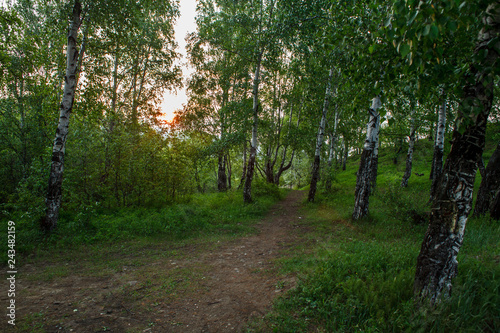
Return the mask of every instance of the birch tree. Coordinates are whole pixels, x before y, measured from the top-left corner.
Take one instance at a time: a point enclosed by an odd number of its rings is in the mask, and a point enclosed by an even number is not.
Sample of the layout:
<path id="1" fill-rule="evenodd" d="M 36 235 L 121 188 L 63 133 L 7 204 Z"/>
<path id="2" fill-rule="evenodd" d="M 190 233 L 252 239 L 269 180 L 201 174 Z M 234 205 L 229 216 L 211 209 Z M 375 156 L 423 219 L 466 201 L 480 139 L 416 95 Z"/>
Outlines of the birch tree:
<path id="1" fill-rule="evenodd" d="M 369 119 L 367 127 L 367 133 L 361 158 L 360 165 L 357 175 L 355 194 L 355 204 L 352 216 L 354 220 L 360 219 L 368 214 L 369 203 L 369 199 L 372 183 L 374 168 L 374 164 L 376 157 L 376 151 L 378 143 L 380 123 L 380 114 L 378 110 L 381 106 L 381 100 L 379 96 L 372 99 L 372 105 L 369 111 Z"/>
<path id="2" fill-rule="evenodd" d="M 260 74 L 263 51 L 260 51 L 257 56 L 257 60 L 255 64 L 255 72 L 253 78 L 253 88 L 252 93 L 253 97 L 252 118 L 252 134 L 250 144 L 250 152 L 247 165 L 246 172 L 245 182 L 243 188 L 243 199 L 246 204 L 252 202 L 251 187 L 252 189 L 252 181 L 254 176 L 255 162 L 256 164 L 257 146 L 258 143 L 257 138 L 258 133 L 259 109 L 259 96 Z"/>
<path id="3" fill-rule="evenodd" d="M 462 97 L 459 107 L 454 129 L 451 150 L 446 160 L 444 168 L 436 186 L 431 211 L 430 222 L 418 257 L 414 287 L 415 296 L 419 299 L 424 299 L 433 304 L 450 295 L 452 286 L 452 279 L 457 275 L 458 269 L 457 255 L 462 244 L 468 215 L 472 206 L 473 187 L 477 168 L 484 148 L 486 126 L 493 101 L 493 87 L 494 79 L 498 72 L 497 62 L 499 58 L 498 50 L 500 46 L 498 39 L 500 32 L 500 2 L 494 0 L 487 8 L 483 7 L 482 18 L 484 26 L 479 34 L 473 56 L 474 61 L 465 77 Z"/>
<path id="4" fill-rule="evenodd" d="M 434 149 L 434 152 L 432 164 L 431 179 L 433 180 L 431 188 L 431 200 L 432 200 L 436 184 L 439 177 L 442 171 L 443 163 L 443 155 L 445 135 L 446 123 L 446 100 L 442 92 L 443 98 L 442 102 L 439 107 L 438 118 Z"/>
<path id="5" fill-rule="evenodd" d="M 315 151 L 312 169 L 311 178 L 310 189 L 308 195 L 308 201 L 310 202 L 314 201 L 318 181 L 320 172 L 320 159 L 322 146 L 324 141 L 327 113 L 329 106 L 332 90 L 331 86 L 333 77 L 333 67 L 329 71 L 329 75 L 327 81 L 325 90 L 325 94 L 321 116 L 317 134 L 316 141 Z"/>
<path id="6" fill-rule="evenodd" d="M 67 41 L 66 56 L 66 71 L 64 79 L 64 88 L 62 100 L 60 106 L 59 122 L 57 128 L 52 151 L 52 160 L 49 178 L 47 195 L 46 200 L 46 215 L 41 221 L 41 228 L 48 233 L 56 228 L 61 205 L 63 173 L 64 169 L 64 158 L 66 145 L 66 141 L 69 129 L 69 118 L 72 111 L 77 84 L 77 76 L 79 60 L 79 51 L 77 45 L 78 34 L 81 24 L 82 5 L 79 0 L 75 0 L 72 13 L 72 18 L 69 29 Z"/>
<path id="7" fill-rule="evenodd" d="M 252 201 L 251 189 L 257 155 L 258 135 L 259 113 L 261 109 L 259 93 L 262 73 L 267 57 L 271 57 L 280 52 L 270 52 L 278 50 L 278 42 L 274 28 L 275 23 L 275 10 L 276 4 L 275 0 L 256 2 L 251 1 L 233 2 L 210 0 L 204 0 L 199 3 L 197 21 L 200 36 L 202 34 L 212 48 L 217 48 L 231 53 L 244 60 L 251 69 L 252 88 L 251 92 L 252 98 L 252 106 L 251 121 L 252 127 L 249 153 L 243 188 L 243 200 L 247 203 Z"/>
<path id="8" fill-rule="evenodd" d="M 409 144 L 406 161 L 405 168 L 405 172 L 402 179 L 401 187 L 407 187 L 409 179 L 411 175 L 413 154 L 414 146 L 416 138 L 415 115 L 416 114 L 415 110 L 415 106 L 411 103 L 410 125 Z"/>
<path id="9" fill-rule="evenodd" d="M 325 187 L 327 191 L 331 191 L 332 184 L 333 162 L 335 155 L 335 151 L 337 140 L 337 129 L 339 117 L 338 111 L 336 108 L 334 116 L 334 126 L 329 135 L 329 152 L 327 164 L 327 177 Z M 341 162 L 343 158 L 341 155 L 340 160 L 341 158 Z"/>

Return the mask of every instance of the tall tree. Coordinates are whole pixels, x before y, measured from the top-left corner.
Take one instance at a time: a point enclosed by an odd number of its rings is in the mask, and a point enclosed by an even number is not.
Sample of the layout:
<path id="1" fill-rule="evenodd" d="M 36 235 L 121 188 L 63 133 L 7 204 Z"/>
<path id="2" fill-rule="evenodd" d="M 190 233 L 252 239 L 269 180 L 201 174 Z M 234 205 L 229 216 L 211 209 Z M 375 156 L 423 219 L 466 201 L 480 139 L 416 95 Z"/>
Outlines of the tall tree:
<path id="1" fill-rule="evenodd" d="M 436 185 L 440 175 L 442 171 L 443 164 L 445 132 L 446 126 L 446 99 L 442 91 L 442 101 L 439 107 L 438 116 L 438 120 L 436 128 L 436 132 L 434 149 L 434 153 L 432 162 L 431 179 L 433 180 L 431 188 L 431 200 L 432 200 Z"/>
<path id="2" fill-rule="evenodd" d="M 253 88 L 252 92 L 253 96 L 252 119 L 252 134 L 250 144 L 250 152 L 248 160 L 248 164 L 246 170 L 246 175 L 245 182 L 243 188 L 243 199 L 246 204 L 252 202 L 251 188 L 253 179 L 256 160 L 257 150 L 257 143 L 258 145 L 257 137 L 258 133 L 259 109 L 259 96 L 260 74 L 263 51 L 258 50 L 257 60 L 255 66 L 255 72 L 253 78 Z"/>
<path id="3" fill-rule="evenodd" d="M 308 196 L 308 201 L 310 202 L 314 201 L 316 190 L 320 172 L 320 159 L 322 146 L 324 142 L 325 129 L 326 125 L 327 112 L 329 108 L 330 101 L 332 88 L 331 87 L 333 76 L 334 69 L 330 67 L 328 79 L 326 84 L 324 101 L 322 110 L 321 117 L 318 129 L 318 133 L 316 138 L 316 142 L 314 158 L 313 163 L 311 179 L 310 188 Z"/>
<path id="4" fill-rule="evenodd" d="M 360 166 L 358 171 L 355 192 L 355 202 L 354 211 L 352 217 L 356 220 L 368 215 L 369 199 L 372 183 L 376 150 L 378 143 L 380 123 L 380 114 L 378 110 L 381 106 L 381 101 L 379 96 L 372 99 L 372 105 L 369 111 L 369 121 L 367 127 L 367 133 L 362 155 L 361 156 Z"/>
<path id="5" fill-rule="evenodd" d="M 500 33 L 500 1 L 494 1 L 485 8 L 481 8 L 483 15 L 482 19 L 484 25 L 479 34 L 475 49 L 472 63 L 465 78 L 465 83 L 453 134 L 451 150 L 446 160 L 444 168 L 436 186 L 433 200 L 429 225 L 423 241 L 417 264 L 414 287 L 416 298 L 428 300 L 432 304 L 451 294 L 452 280 L 457 274 L 457 256 L 462 244 L 468 215 L 472 206 L 473 187 L 477 168 L 484 148 L 486 124 L 492 106 L 494 78 L 499 73 L 498 66 L 500 42 L 497 40 Z"/>
<path id="6" fill-rule="evenodd" d="M 405 172 L 402 179 L 401 187 L 407 187 L 409 179 L 411 175 L 413 154 L 414 146 L 416 138 L 415 115 L 415 107 L 412 102 L 411 108 L 410 123 L 410 127 L 409 144 L 405 167 Z"/>
<path id="7" fill-rule="evenodd" d="M 68 34 L 66 54 L 66 73 L 64 79 L 64 88 L 62 100 L 60 106 L 60 112 L 58 125 L 52 151 L 52 161 L 49 178 L 46 202 L 46 215 L 41 221 L 41 227 L 44 231 L 49 232 L 56 228 L 61 204 L 63 175 L 64 167 L 64 158 L 67 138 L 69 127 L 69 118 L 72 111 L 77 83 L 77 73 L 79 69 L 79 51 L 77 45 L 78 34 L 81 24 L 82 5 L 79 0 L 75 0 L 72 13 L 72 18 Z"/>

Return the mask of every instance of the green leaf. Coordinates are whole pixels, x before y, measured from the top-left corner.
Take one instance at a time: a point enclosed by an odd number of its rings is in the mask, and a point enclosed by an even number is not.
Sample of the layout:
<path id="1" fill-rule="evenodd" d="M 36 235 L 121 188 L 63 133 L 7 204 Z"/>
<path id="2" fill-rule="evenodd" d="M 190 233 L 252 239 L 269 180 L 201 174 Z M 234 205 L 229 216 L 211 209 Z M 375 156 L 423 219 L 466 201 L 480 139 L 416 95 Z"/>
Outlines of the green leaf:
<path id="1" fill-rule="evenodd" d="M 407 56 L 406 55 L 410 52 L 410 46 L 407 44 L 404 44 L 400 45 L 399 51 L 401 55 L 403 58 Z"/>
<path id="2" fill-rule="evenodd" d="M 430 28 L 429 38 L 430 36 L 431 40 L 433 40 L 437 38 L 439 34 L 439 30 L 437 26 L 433 24 L 432 24 Z"/>
<path id="3" fill-rule="evenodd" d="M 451 32 L 455 32 L 457 29 L 457 23 L 454 21 L 450 20 L 448 23 L 448 28 Z"/>
<path id="4" fill-rule="evenodd" d="M 424 27 L 422 35 L 425 36 L 427 36 L 429 34 L 431 26 L 429 23 L 428 25 L 427 25 Z"/>
<path id="5" fill-rule="evenodd" d="M 372 54 L 374 52 L 375 48 L 375 46 L 373 45 L 371 45 L 368 50 L 369 50 L 369 53 Z"/>
<path id="6" fill-rule="evenodd" d="M 412 16 L 408 22 L 408 25 L 411 25 L 415 19 L 418 15 L 419 14 L 419 10 L 417 10 Z"/>

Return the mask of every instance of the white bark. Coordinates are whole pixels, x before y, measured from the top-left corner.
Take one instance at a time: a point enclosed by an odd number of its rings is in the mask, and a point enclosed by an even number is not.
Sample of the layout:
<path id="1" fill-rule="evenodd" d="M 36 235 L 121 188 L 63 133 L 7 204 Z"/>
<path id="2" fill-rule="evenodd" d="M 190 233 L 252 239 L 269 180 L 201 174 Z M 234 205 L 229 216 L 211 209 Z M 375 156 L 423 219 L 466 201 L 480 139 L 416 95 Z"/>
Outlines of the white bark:
<path id="1" fill-rule="evenodd" d="M 434 149 L 434 153 L 432 165 L 432 177 L 433 181 L 431 187 L 431 193 L 430 198 L 433 199 L 435 190 L 436 184 L 442 172 L 443 165 L 444 145 L 445 136 L 446 120 L 446 99 L 444 98 L 442 103 L 439 108 L 438 121 L 435 146 Z"/>
<path id="2" fill-rule="evenodd" d="M 243 194 L 244 202 L 249 204 L 252 200 L 251 193 L 251 185 L 253 178 L 254 171 L 256 159 L 257 147 L 257 135 L 258 115 L 259 101 L 258 97 L 260 78 L 260 69 L 262 57 L 262 51 L 257 58 L 256 68 L 253 83 L 253 117 L 252 136 L 251 143 L 250 154 L 248 162 L 247 173 L 244 186 Z"/>
<path id="3" fill-rule="evenodd" d="M 438 129 L 436 139 L 436 147 L 442 151 L 444 148 L 445 129 L 446 123 L 446 100 L 443 100 L 443 101 L 439 109 L 438 124 Z"/>
<path id="4" fill-rule="evenodd" d="M 69 130 L 69 118 L 72 111 L 77 82 L 78 62 L 77 36 L 81 23 L 80 17 L 82 8 L 79 1 L 75 0 L 73 11 L 73 16 L 68 35 L 68 40 L 66 54 L 66 71 L 64 81 L 64 86 L 62 100 L 60 106 L 60 114 L 52 151 L 52 163 L 49 178 L 46 202 L 46 215 L 41 221 L 41 226 L 44 231 L 51 231 L 56 228 L 62 196 L 62 185 L 66 140 Z"/>
<path id="5" fill-rule="evenodd" d="M 331 82 L 333 75 L 333 68 L 330 68 L 329 75 L 325 91 L 324 104 L 323 103 L 322 115 L 319 126 L 318 131 L 317 139 L 316 143 L 315 156 L 313 164 L 311 181 L 310 188 L 308 196 L 308 201 L 314 201 L 315 194 L 319 177 L 320 160 L 321 150 L 324 140 L 324 134 L 326 123 L 326 119 L 327 111 L 329 107 L 329 102 L 331 94 Z"/>
<path id="6" fill-rule="evenodd" d="M 401 187 L 407 187 L 408 185 L 409 178 L 411 177 L 412 165 L 412 161 L 414 148 L 415 138 L 415 108 L 413 107 L 412 106 L 410 118 L 411 117 L 410 123 L 411 122 L 410 128 L 409 145 L 406 162 L 406 166 L 405 173 L 402 179 Z"/>
<path id="7" fill-rule="evenodd" d="M 376 163 L 377 161 L 375 151 L 377 149 L 380 124 L 380 115 L 378 110 L 381 106 L 381 101 L 379 96 L 372 99 L 372 105 L 369 111 L 370 117 L 367 128 L 367 136 L 365 141 L 364 148 L 361 158 L 360 167 L 357 174 L 357 179 L 355 193 L 355 205 L 353 215 L 352 215 L 355 220 L 363 217 L 368 214 L 369 200 L 373 179 L 376 174 Z"/>

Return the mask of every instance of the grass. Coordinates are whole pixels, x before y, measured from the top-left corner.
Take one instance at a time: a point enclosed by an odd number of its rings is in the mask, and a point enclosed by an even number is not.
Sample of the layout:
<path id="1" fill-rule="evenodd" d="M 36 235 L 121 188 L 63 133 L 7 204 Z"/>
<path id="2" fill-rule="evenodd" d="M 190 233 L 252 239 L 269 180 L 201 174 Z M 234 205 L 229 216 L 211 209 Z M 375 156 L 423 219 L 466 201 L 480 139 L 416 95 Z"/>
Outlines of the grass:
<path id="1" fill-rule="evenodd" d="M 159 209 L 149 208 L 130 208 L 108 211 L 95 207 L 87 207 L 78 212 L 62 212 L 55 232 L 48 237 L 42 233 L 35 221 L 21 215 L 16 221 L 16 254 L 27 255 L 34 254 L 38 256 L 46 252 L 48 256 L 63 256 L 67 253 L 75 254 L 69 250 L 84 246 L 86 255 L 93 253 L 99 258 L 102 247 L 112 250 L 115 243 L 120 243 L 120 252 L 123 246 L 137 248 L 155 241 L 171 240 L 176 242 L 207 237 L 230 237 L 252 232 L 252 222 L 263 216 L 274 203 L 280 199 L 284 192 L 256 181 L 254 188 L 254 197 L 259 198 L 251 204 L 243 204 L 241 191 L 232 191 L 225 193 L 216 193 L 193 195 L 187 203 L 173 205 Z M 4 263 L 8 261 L 7 241 L 0 244 L 0 260 Z M 7 220 L 1 231 L 3 239 L 7 239 Z"/>
<path id="2" fill-rule="evenodd" d="M 315 204 L 305 204 L 303 223 L 313 228 L 313 232 L 306 236 L 309 240 L 291 251 L 289 256 L 280 260 L 281 269 L 287 273 L 293 273 L 300 277 L 298 286 L 275 303 L 273 311 L 262 321 L 252 327 L 249 331 L 266 332 L 449 332 L 500 332 L 500 247 L 499 243 L 500 225 L 486 217 L 469 219 L 463 244 L 459 256 L 459 273 L 452 283 L 454 287 L 452 297 L 442 302 L 435 308 L 416 307 L 413 298 L 413 285 L 416 261 L 426 228 L 425 217 L 430 208 L 428 204 L 430 183 L 428 171 L 432 155 L 431 143 L 420 141 L 417 145 L 414 158 L 413 173 L 408 188 L 402 189 L 400 183 L 404 170 L 404 160 L 397 165 L 393 164 L 390 155 L 381 152 L 376 190 L 370 199 L 370 216 L 354 222 L 351 218 L 354 202 L 355 172 L 360 161 L 351 162 L 346 171 L 337 173 L 332 192 L 318 194 Z M 420 177 L 415 176 L 415 172 L 424 175 Z M 479 187 L 480 178 L 475 184 Z"/>
<path id="3" fill-rule="evenodd" d="M 251 204 L 243 204 L 242 193 L 238 191 L 195 195 L 187 202 L 158 209 L 126 209 L 111 211 L 101 210 L 97 207 L 77 213 L 62 213 L 56 234 L 46 237 L 37 231 L 38 227 L 26 219 L 16 220 L 16 258 L 19 269 L 17 277 L 36 285 L 63 281 L 67 283 L 77 276 L 82 286 L 86 286 L 86 291 L 76 290 L 79 301 L 71 304 L 82 320 L 94 315 L 94 308 L 89 306 L 90 298 L 81 296 L 96 288 L 95 298 L 106 306 L 101 310 L 130 315 L 129 311 L 150 316 L 170 302 L 174 302 L 186 295 L 206 291 L 202 282 L 209 267 L 192 259 L 223 244 L 224 240 L 235 238 L 255 231 L 253 224 L 266 214 L 270 207 L 284 196 L 285 191 L 256 182 L 253 193 L 256 200 Z M 53 312 L 45 313 L 40 312 L 18 317 L 15 325 L 23 332 L 45 332 L 57 327 L 59 320 Z M 167 272 L 159 271 L 160 267 L 167 267 Z M 44 267 L 35 271 L 31 267 Z M 29 296 L 30 290 L 22 290 Z M 8 252 L 2 248 L 2 254 Z"/>

